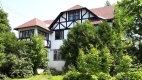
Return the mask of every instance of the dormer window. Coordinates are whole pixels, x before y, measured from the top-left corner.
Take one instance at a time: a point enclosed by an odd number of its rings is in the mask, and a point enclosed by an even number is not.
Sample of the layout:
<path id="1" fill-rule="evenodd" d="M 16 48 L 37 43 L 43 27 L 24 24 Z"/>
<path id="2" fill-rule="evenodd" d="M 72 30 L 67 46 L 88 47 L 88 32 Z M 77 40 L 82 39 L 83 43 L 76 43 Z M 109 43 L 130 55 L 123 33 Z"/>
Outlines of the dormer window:
<path id="1" fill-rule="evenodd" d="M 72 20 L 76 20 L 80 18 L 79 15 L 79 11 L 73 11 L 69 12 L 69 13 L 68 17 L 69 15 L 68 19 L 69 21 Z"/>

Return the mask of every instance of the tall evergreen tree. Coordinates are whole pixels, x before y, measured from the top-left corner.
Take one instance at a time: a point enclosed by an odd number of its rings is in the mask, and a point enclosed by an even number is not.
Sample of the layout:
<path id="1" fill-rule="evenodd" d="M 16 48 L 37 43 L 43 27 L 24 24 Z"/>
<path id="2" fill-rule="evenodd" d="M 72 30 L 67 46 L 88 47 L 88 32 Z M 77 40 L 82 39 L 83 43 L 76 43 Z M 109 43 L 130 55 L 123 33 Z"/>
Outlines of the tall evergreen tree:
<path id="1" fill-rule="evenodd" d="M 105 6 L 111 6 L 110 2 L 107 0 L 105 4 Z"/>
<path id="2" fill-rule="evenodd" d="M 0 33 L 3 32 L 10 32 L 10 28 L 7 17 L 8 17 L 7 13 L 5 13 L 1 8 L 0 10 Z"/>
<path id="3" fill-rule="evenodd" d="M 60 49 L 61 49 L 62 58 L 66 61 L 66 67 L 70 64 L 74 64 L 72 65 L 76 66 L 76 61 L 79 53 L 79 49 L 82 48 L 82 49 L 85 53 L 89 53 L 87 52 L 89 48 L 90 50 L 90 45 L 88 44 L 96 44 L 97 42 L 95 40 L 96 29 L 94 27 L 89 21 L 85 21 L 85 22 L 81 24 L 82 23 L 78 23 L 72 28 L 71 28 L 67 35 L 68 38 L 63 41 L 63 44 Z"/>

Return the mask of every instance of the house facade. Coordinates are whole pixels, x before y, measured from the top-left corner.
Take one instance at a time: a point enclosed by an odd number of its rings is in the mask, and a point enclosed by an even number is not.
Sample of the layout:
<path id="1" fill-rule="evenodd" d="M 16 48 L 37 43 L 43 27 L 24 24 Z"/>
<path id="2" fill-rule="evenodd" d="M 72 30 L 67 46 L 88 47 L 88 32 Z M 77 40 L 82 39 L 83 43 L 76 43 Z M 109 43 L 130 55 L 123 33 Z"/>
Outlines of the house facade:
<path id="1" fill-rule="evenodd" d="M 113 6 L 108 6 L 97 8 L 89 9 L 85 7 L 83 7 L 79 5 L 75 5 L 67 10 L 60 12 L 60 13 L 56 18 L 55 20 L 48 20 L 42 21 L 36 18 L 29 21 L 15 28 L 14 29 L 18 31 L 19 36 L 19 40 L 29 40 L 31 35 L 35 35 L 35 34 L 39 35 L 39 34 L 44 36 L 45 37 L 44 39 L 45 45 L 48 51 L 49 62 L 48 63 L 49 68 L 54 68 L 58 70 L 62 70 L 63 66 L 64 67 L 65 62 L 66 61 L 62 60 L 59 48 L 63 43 L 63 39 L 67 39 L 67 35 L 69 30 L 75 25 L 76 25 L 77 22 L 82 23 L 86 20 L 90 20 L 90 21 L 94 26 L 95 28 L 100 22 L 101 24 L 102 20 L 107 20 L 111 25 L 111 23 L 114 18 L 114 11 Z"/>

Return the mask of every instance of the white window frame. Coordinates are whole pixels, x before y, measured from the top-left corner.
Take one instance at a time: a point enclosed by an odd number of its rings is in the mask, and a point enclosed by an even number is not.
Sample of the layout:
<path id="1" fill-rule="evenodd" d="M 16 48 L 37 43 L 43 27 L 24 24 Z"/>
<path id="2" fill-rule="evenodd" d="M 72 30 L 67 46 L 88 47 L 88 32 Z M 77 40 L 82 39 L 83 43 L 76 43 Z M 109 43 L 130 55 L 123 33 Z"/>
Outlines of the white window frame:
<path id="1" fill-rule="evenodd" d="M 60 53 L 60 50 L 54 50 L 53 53 L 53 60 L 56 61 L 61 61 L 62 60 L 61 56 L 62 57 Z"/>

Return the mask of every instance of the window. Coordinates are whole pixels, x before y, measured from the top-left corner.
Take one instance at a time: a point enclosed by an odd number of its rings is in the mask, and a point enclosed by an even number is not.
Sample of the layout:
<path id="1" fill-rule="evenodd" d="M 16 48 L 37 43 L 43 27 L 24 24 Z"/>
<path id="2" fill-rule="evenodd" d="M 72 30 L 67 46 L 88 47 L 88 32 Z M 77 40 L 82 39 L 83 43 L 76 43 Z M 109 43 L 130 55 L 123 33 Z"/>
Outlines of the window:
<path id="1" fill-rule="evenodd" d="M 61 31 L 55 31 L 55 40 L 64 39 L 64 31 L 63 30 Z"/>
<path id="2" fill-rule="evenodd" d="M 38 29 L 38 34 L 42 35 L 44 38 L 44 39 L 49 40 L 49 34 L 43 31 L 39 30 Z"/>
<path id="3" fill-rule="evenodd" d="M 61 57 L 60 50 L 54 50 L 54 52 L 53 59 L 56 60 L 62 60 Z"/>
<path id="4" fill-rule="evenodd" d="M 29 37 L 34 35 L 34 30 L 32 29 L 33 30 L 28 30 L 20 31 L 19 36 L 19 38 L 29 38 Z"/>
<path id="5" fill-rule="evenodd" d="M 34 36 L 34 30 L 29 30 L 29 36 Z"/>
<path id="6" fill-rule="evenodd" d="M 74 14 L 74 19 L 79 19 L 79 11 L 75 11 Z"/>
<path id="7" fill-rule="evenodd" d="M 79 19 L 79 11 L 73 11 L 69 12 L 69 20 L 75 20 Z"/>
<path id="8" fill-rule="evenodd" d="M 26 37 L 29 37 L 29 31 L 28 30 L 24 32 L 26 32 Z"/>
<path id="9" fill-rule="evenodd" d="M 19 38 L 22 38 L 22 31 L 20 31 L 19 36 Z"/>
<path id="10" fill-rule="evenodd" d="M 74 19 L 73 16 L 73 12 L 70 12 L 69 15 L 69 20 L 73 20 Z"/>

